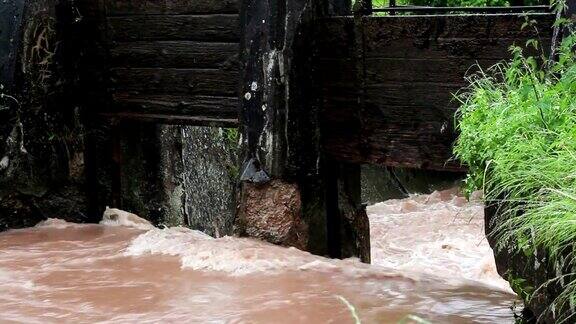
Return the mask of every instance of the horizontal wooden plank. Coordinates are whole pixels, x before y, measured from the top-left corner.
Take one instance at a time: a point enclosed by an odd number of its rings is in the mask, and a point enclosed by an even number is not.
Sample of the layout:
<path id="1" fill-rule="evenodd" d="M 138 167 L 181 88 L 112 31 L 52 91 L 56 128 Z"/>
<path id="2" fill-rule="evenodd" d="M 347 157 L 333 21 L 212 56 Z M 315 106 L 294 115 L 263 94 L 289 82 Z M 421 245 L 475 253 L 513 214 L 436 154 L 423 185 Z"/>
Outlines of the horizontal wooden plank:
<path id="1" fill-rule="evenodd" d="M 458 102 L 454 98 L 453 94 L 457 93 L 466 84 L 446 84 L 422 82 L 423 83 L 411 82 L 409 83 L 396 83 L 374 84 L 366 87 L 366 101 L 378 106 L 415 106 L 428 107 L 445 108 L 450 109 L 458 106 Z"/>
<path id="2" fill-rule="evenodd" d="M 521 28 L 527 17 L 535 21 L 541 37 L 551 37 L 554 18 L 554 14 L 486 14 L 480 15 L 410 16 L 393 16 L 365 17 L 363 20 L 366 43 L 377 42 L 392 42 L 407 37 L 411 38 L 428 39 L 469 38 L 483 39 L 512 38 L 529 38 L 537 36 L 533 28 Z"/>
<path id="3" fill-rule="evenodd" d="M 317 79 L 321 87 L 332 86 L 353 87 L 358 84 L 357 80 L 358 74 L 357 70 L 359 66 L 353 59 L 327 59 L 321 58 L 317 60 Z"/>
<path id="4" fill-rule="evenodd" d="M 345 161 L 350 163 L 384 165 L 398 167 L 461 172 L 466 169 L 458 162 L 454 160 L 451 151 L 451 145 L 432 139 L 424 139 L 417 137 L 408 138 L 406 133 L 394 133 L 390 132 L 385 134 L 375 133 L 371 136 L 367 137 L 360 136 L 338 137 L 328 137 L 324 139 L 323 149 L 324 153 L 338 160 Z"/>
<path id="5" fill-rule="evenodd" d="M 143 15 L 166 14 L 187 14 L 210 13 L 238 13 L 240 0 L 153 0 L 106 0 L 108 15 Z"/>
<path id="6" fill-rule="evenodd" d="M 333 17 L 329 18 L 319 19 L 315 29 L 315 45 L 317 49 L 319 57 L 355 57 L 355 35 L 354 19 L 351 17 Z"/>
<path id="7" fill-rule="evenodd" d="M 451 155 L 446 153 L 451 151 L 450 146 L 436 145 L 433 143 L 414 142 L 395 136 L 396 140 L 377 143 L 364 144 L 360 141 L 353 141 L 348 138 L 331 138 L 325 139 L 323 147 L 324 153 L 334 159 L 350 163 L 379 165 L 406 168 L 410 168 L 445 171 L 463 172 L 467 169 L 457 161 L 455 161 Z M 390 145 L 396 143 L 401 145 Z"/>
<path id="8" fill-rule="evenodd" d="M 474 38 L 455 38 L 426 40 L 417 39 L 404 38 L 393 42 L 378 42 L 369 44 L 366 48 L 365 56 L 368 58 L 399 58 L 416 59 L 420 58 L 439 59 L 469 59 L 501 60 L 511 58 L 510 46 L 515 45 L 524 47 L 528 38 L 492 38 L 488 39 Z M 542 46 L 547 49 L 551 43 L 549 40 L 542 40 Z M 529 49 L 526 54 L 535 54 L 534 51 Z"/>
<path id="9" fill-rule="evenodd" d="M 417 39 L 403 38 L 393 42 L 374 42 L 367 45 L 365 55 L 368 58 L 399 58 L 416 59 L 420 58 L 439 59 L 488 59 L 501 60 L 511 58 L 510 46 L 515 45 L 524 47 L 529 37 L 519 38 L 468 38 L 426 39 Z M 548 49 L 551 43 L 549 39 L 543 39 L 542 43 L 543 49 Z M 526 53 L 530 55 L 536 54 L 534 50 L 528 49 Z"/>
<path id="10" fill-rule="evenodd" d="M 517 15 L 430 16 L 426 17 L 421 16 L 369 17 L 364 18 L 365 41 L 363 50 L 366 57 L 413 58 L 456 58 L 460 57 L 494 59 L 501 59 L 509 57 L 508 47 L 513 44 L 523 46 L 528 38 L 541 38 L 545 49 L 551 37 L 553 18 L 550 14 L 543 15 L 528 15 L 537 22 L 536 26 L 540 32 L 538 36 L 533 28 L 520 29 L 525 19 Z M 347 17 L 334 17 L 320 20 L 316 31 L 318 55 L 323 58 L 356 57 L 354 19 Z"/>
<path id="11" fill-rule="evenodd" d="M 466 84 L 451 84 L 428 82 L 400 82 L 390 81 L 392 82 L 370 84 L 365 87 L 365 94 L 364 98 L 368 106 L 382 107 L 395 106 L 408 106 L 444 108 L 451 112 L 459 104 L 454 97 Z M 334 86 L 322 88 L 323 103 L 325 103 L 337 100 L 342 100 L 352 102 L 357 101 L 359 94 L 357 90 L 348 86 L 338 87 Z"/>
<path id="12" fill-rule="evenodd" d="M 421 39 L 406 37 L 392 42 L 379 42 L 371 43 L 366 46 L 364 54 L 366 58 L 383 58 L 416 59 L 424 58 L 435 59 L 495 59 L 499 60 L 511 58 L 510 46 L 513 45 L 524 47 L 528 38 L 491 38 L 485 39 L 471 38 Z M 322 47 L 318 47 L 318 56 L 324 59 L 349 59 L 355 56 L 352 45 L 348 45 L 345 43 L 323 43 Z M 542 48 L 546 50 L 550 47 L 551 43 L 550 39 L 541 39 Z M 530 48 L 526 52 L 527 55 L 533 55 L 538 54 Z"/>
<path id="13" fill-rule="evenodd" d="M 88 20 L 92 20 L 103 15 L 104 13 L 102 2 L 98 0 L 75 0 L 75 4 L 79 11 L 81 12 L 83 17 L 83 21 Z"/>
<path id="14" fill-rule="evenodd" d="M 180 96 L 156 94 L 150 95 L 137 95 L 126 93 L 117 93 L 113 95 L 113 111 L 132 112 L 136 113 L 182 115 L 195 116 L 207 116 L 224 119 L 229 119 L 238 118 L 239 110 L 238 101 L 237 97 L 192 96 Z"/>
<path id="15" fill-rule="evenodd" d="M 238 43 L 215 43 L 183 41 L 139 41 L 137 42 L 121 42 L 112 47 L 110 51 L 112 65 L 118 67 L 153 67 L 176 68 L 217 68 L 239 70 L 239 47 Z"/>
<path id="16" fill-rule="evenodd" d="M 159 94 L 186 95 L 200 95 L 232 97 L 237 95 L 237 91 L 239 86 L 239 72 L 215 69 L 173 69 L 151 68 L 115 68 L 111 70 L 113 88 L 113 92 L 139 94 Z"/>
<path id="17" fill-rule="evenodd" d="M 368 85 L 390 82 L 425 82 L 447 84 L 460 84 L 465 83 L 466 77 L 480 70 L 479 66 L 485 70 L 498 62 L 498 60 L 442 59 L 397 59 L 380 58 L 376 59 L 365 59 L 366 78 L 365 83 Z"/>
<path id="18" fill-rule="evenodd" d="M 238 127 L 239 123 L 237 119 L 222 119 L 198 116 L 175 115 L 153 114 L 142 114 L 127 112 L 118 112 L 114 113 L 99 113 L 100 116 L 111 119 L 130 120 L 135 120 L 145 122 L 165 124 L 187 125 L 194 126 L 219 127 L 224 127 L 229 128 Z"/>
<path id="19" fill-rule="evenodd" d="M 235 14 L 216 14 L 212 15 L 168 15 L 146 16 L 134 16 L 112 17 L 108 18 L 110 38 L 115 41 L 161 40 L 188 40 L 218 42 L 231 42 L 238 41 L 240 37 L 239 16 Z"/>
<path id="20" fill-rule="evenodd" d="M 373 84 L 397 81 L 397 82 L 464 83 L 465 77 L 479 70 L 478 65 L 485 70 L 498 62 L 498 60 L 491 60 L 481 59 L 477 60 L 463 59 L 458 60 L 450 59 L 407 59 L 385 58 L 371 58 L 365 60 L 365 84 L 369 85 Z M 321 59 L 318 64 L 319 74 L 319 81 L 322 88 L 339 87 L 357 87 L 361 84 L 356 80 L 357 73 L 355 64 L 352 60 L 338 59 Z"/>

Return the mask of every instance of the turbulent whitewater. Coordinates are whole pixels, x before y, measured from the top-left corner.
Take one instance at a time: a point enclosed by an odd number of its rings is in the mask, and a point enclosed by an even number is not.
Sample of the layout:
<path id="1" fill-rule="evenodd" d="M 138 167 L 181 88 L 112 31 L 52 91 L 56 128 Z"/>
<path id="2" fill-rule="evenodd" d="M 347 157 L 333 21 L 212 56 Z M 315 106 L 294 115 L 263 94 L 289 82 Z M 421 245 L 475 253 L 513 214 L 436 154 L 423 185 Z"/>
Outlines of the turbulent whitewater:
<path id="1" fill-rule="evenodd" d="M 183 228 L 155 229 L 131 215 L 127 216 L 118 211 L 109 213 L 100 225 L 78 225 L 50 219 L 33 228 L 0 233 L 0 322 L 47 323 L 114 322 L 261 323 L 355 323 L 348 302 L 353 306 L 363 323 L 397 323 L 413 315 L 434 323 L 514 323 L 512 308 L 517 301 L 506 282 L 497 275 L 491 251 L 483 235 L 483 210 L 481 204 L 468 202 L 453 191 L 445 191 L 377 204 L 368 208 L 371 224 L 373 265 L 366 265 L 354 260 L 330 260 L 294 249 L 275 246 L 249 239 L 226 237 L 215 239 L 199 232 Z"/>

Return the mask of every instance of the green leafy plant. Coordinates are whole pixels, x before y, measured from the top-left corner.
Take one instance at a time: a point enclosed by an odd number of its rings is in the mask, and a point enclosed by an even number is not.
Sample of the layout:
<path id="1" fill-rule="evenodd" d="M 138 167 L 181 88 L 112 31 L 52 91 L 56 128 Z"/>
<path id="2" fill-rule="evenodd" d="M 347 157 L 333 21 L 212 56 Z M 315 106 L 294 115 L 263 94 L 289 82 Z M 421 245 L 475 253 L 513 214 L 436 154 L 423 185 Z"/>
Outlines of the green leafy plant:
<path id="1" fill-rule="evenodd" d="M 469 166 L 469 173 L 466 184 L 468 191 L 483 189 L 487 200 L 494 202 L 504 202 L 505 208 L 501 210 L 493 235 L 500 244 L 499 248 L 508 248 L 509 242 L 515 242 L 515 252 L 533 256 L 539 251 L 546 251 L 550 265 L 560 269 L 564 272 L 572 272 L 576 267 L 576 252 L 574 248 L 576 241 L 576 55 L 574 51 L 576 44 L 576 34 L 572 33 L 565 37 L 557 50 L 557 60 L 551 61 L 542 57 L 525 56 L 520 47 L 512 47 L 513 59 L 496 65 L 469 77 L 470 86 L 462 91 L 457 97 L 462 103 L 457 116 L 460 135 L 455 147 L 455 156 Z M 557 314 L 561 321 L 570 322 L 575 315 L 571 310 L 576 298 L 576 281 L 573 273 L 558 276 L 532 291 L 526 291 L 526 298 L 551 284 L 562 285 L 562 293 L 549 307 Z M 538 40 L 531 40 L 525 45 L 539 49 Z"/>
<path id="2" fill-rule="evenodd" d="M 452 7 L 489 6 L 507 6 L 511 5 L 511 1 L 507 0 L 397 0 L 395 5 L 418 6 L 448 7 Z M 373 4 L 374 8 L 380 8 L 389 6 L 389 0 L 373 0 Z M 524 5 L 536 5 L 541 3 L 541 1 L 535 0 L 524 1 Z"/>

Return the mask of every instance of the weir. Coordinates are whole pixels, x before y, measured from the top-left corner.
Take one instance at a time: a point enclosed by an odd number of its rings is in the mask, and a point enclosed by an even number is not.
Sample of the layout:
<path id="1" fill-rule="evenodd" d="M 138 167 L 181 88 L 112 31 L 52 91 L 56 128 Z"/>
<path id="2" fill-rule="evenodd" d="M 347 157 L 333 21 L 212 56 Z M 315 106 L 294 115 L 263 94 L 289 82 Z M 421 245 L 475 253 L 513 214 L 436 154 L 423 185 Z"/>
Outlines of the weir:
<path id="1" fill-rule="evenodd" d="M 494 12 L 481 14 L 369 15 L 369 7 L 362 7 L 353 12 L 350 0 L 230 0 L 220 1 L 142 0 L 11 1 L 0 12 L 4 17 L 23 7 L 23 17 L 1 34 L 3 81 L 21 102 L 21 109 L 11 103 L 14 114 L 2 120 L 3 137 L 12 139 L 3 144 L 0 156 L 14 162 L 0 168 L 5 184 L 23 170 L 34 170 L 21 177 L 19 185 L 2 188 L 4 214 L 16 207 L 17 214 L 1 217 L 6 226 L 17 227 L 54 214 L 63 205 L 81 221 L 96 221 L 106 205 L 133 210 L 158 224 L 186 217 L 186 190 L 202 191 L 201 181 L 187 188 L 182 177 L 184 168 L 195 168 L 192 162 L 182 157 L 188 142 L 182 125 L 239 129 L 240 159 L 227 169 L 237 183 L 232 213 L 209 230 L 213 233 L 247 235 L 333 257 L 357 256 L 368 263 L 370 259 L 369 224 L 360 196 L 360 165 L 365 164 L 463 173 L 466 168 L 452 158 L 452 144 L 456 136 L 453 119 L 458 102 L 453 96 L 465 83 L 466 74 L 510 57 L 508 47 L 538 37 L 543 48 L 550 48 L 554 16 L 544 8 L 527 8 L 527 13 Z M 25 152 L 15 152 L 8 143 L 22 141 L 18 129 L 29 137 L 45 127 L 55 131 L 34 137 L 27 147 L 36 153 L 30 162 Z M 42 207 L 45 201 L 57 201 L 49 211 Z M 34 150 L 35 141 L 50 148 Z M 40 64 L 49 64 L 46 69 L 35 68 Z M 528 19 L 532 26 L 520 28 Z M 38 114 L 27 113 L 34 106 Z M 7 40 L 10 33 L 21 35 Z M 40 116 L 45 112 L 49 121 Z"/>

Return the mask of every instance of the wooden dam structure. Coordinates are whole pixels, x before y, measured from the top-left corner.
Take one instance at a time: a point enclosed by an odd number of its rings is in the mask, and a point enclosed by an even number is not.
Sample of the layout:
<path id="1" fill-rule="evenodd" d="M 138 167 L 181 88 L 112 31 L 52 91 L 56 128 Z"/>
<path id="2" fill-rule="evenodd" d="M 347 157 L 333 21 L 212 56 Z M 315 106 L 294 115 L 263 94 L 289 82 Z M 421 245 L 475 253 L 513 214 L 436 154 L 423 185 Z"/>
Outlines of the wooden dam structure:
<path id="1" fill-rule="evenodd" d="M 465 169 L 452 158 L 452 145 L 456 137 L 454 115 L 459 104 L 453 95 L 468 84 L 465 77 L 480 67 L 486 68 L 510 56 L 509 47 L 514 44 L 524 46 L 528 39 L 538 38 L 543 48 L 551 48 L 554 16 L 545 6 L 506 8 L 416 8 L 394 7 L 377 10 L 366 0 L 353 2 L 344 0 L 76 0 L 69 3 L 71 36 L 82 55 L 75 70 L 81 83 L 76 94 L 91 123 L 110 123 L 114 138 L 108 153 L 114 162 L 112 188 L 115 206 L 121 207 L 126 156 L 122 156 L 118 144 L 131 128 L 125 123 L 166 124 L 239 128 L 241 132 L 242 163 L 239 167 L 238 222 L 241 233 L 335 257 L 357 256 L 369 261 L 369 237 L 366 215 L 360 197 L 360 164 L 371 164 L 394 167 L 461 172 Z M 287 233 L 281 238 L 270 237 L 257 219 L 267 212 L 278 212 L 286 217 L 279 224 Z M 528 20 L 530 27 L 521 27 Z"/>

